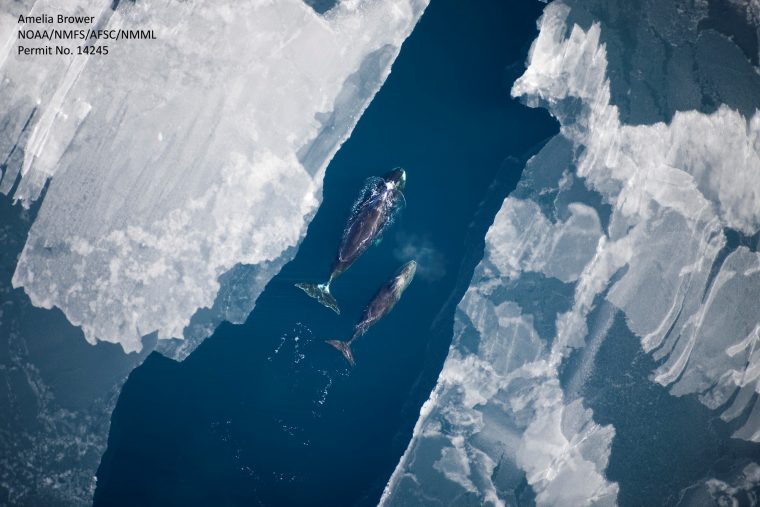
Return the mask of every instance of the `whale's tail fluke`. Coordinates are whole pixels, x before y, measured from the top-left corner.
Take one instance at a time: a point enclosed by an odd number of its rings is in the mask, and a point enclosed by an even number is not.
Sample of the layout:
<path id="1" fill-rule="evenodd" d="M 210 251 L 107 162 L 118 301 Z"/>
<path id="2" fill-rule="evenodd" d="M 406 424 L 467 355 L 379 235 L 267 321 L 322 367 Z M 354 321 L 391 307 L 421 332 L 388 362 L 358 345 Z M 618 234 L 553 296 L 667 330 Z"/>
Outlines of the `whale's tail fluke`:
<path id="1" fill-rule="evenodd" d="M 326 343 L 332 346 L 341 352 L 351 366 L 354 366 L 355 364 L 351 348 L 351 341 L 331 340 L 327 340 Z"/>
<path id="2" fill-rule="evenodd" d="M 325 284 L 314 284 L 300 283 L 296 284 L 296 287 L 300 288 L 310 296 L 315 299 L 320 303 L 325 306 L 340 314 L 340 310 L 338 306 L 337 302 L 330 292 L 329 286 L 329 282 Z"/>

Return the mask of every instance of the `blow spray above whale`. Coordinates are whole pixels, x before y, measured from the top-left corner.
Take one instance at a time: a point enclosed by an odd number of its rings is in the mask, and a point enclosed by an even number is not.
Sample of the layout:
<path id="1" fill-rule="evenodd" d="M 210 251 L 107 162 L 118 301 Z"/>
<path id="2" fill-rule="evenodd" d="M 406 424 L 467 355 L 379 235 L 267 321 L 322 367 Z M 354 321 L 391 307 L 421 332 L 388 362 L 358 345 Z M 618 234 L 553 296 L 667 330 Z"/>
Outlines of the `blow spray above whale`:
<path id="1" fill-rule="evenodd" d="M 383 232 L 391 223 L 404 202 L 403 192 L 407 176 L 403 169 L 397 168 L 380 177 L 370 178 L 365 186 L 361 196 L 355 203 L 343 234 L 328 280 L 322 284 L 299 283 L 295 285 L 325 306 L 340 314 L 340 310 L 337 302 L 330 292 L 330 285 L 339 275 L 345 271 L 374 243 L 381 238 Z"/>
<path id="2" fill-rule="evenodd" d="M 354 341 L 367 332 L 367 330 L 384 316 L 391 311 L 415 275 L 417 264 L 412 260 L 403 265 L 393 277 L 381 287 L 365 309 L 359 322 L 355 327 L 351 337 L 348 341 L 334 340 L 329 340 L 325 342 L 334 347 L 342 353 L 352 367 L 355 363 L 351 346 Z"/>

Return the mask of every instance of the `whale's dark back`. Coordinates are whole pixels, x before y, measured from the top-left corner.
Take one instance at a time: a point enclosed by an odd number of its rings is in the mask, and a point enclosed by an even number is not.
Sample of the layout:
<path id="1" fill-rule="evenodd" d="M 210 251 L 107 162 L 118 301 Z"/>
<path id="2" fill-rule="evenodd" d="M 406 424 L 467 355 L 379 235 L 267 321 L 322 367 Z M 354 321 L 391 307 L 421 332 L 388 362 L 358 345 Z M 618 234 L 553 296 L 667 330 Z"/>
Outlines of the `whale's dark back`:
<path id="1" fill-rule="evenodd" d="M 372 194 L 367 200 L 360 204 L 350 218 L 344 233 L 339 247 L 337 256 L 332 268 L 332 273 L 336 276 L 344 271 L 364 253 L 371 244 L 381 236 L 383 231 L 392 218 L 395 211 L 403 201 L 403 195 L 398 191 L 387 192 L 379 188 L 376 193 Z"/>
<path id="2" fill-rule="evenodd" d="M 395 277 L 384 284 L 378 291 L 363 312 L 360 321 L 355 327 L 354 336 L 359 336 L 364 333 L 373 325 L 390 311 L 398 301 L 397 293 L 395 289 L 396 278 Z"/>

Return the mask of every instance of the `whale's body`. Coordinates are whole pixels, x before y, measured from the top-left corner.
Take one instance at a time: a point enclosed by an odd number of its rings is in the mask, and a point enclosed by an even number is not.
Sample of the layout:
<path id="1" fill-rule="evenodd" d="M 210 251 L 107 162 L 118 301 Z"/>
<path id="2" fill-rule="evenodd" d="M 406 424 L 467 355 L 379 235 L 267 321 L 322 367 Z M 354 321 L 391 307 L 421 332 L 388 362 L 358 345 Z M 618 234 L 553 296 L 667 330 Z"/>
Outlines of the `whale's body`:
<path id="1" fill-rule="evenodd" d="M 331 282 L 349 268 L 372 244 L 378 240 L 404 201 L 403 191 L 406 178 L 405 171 L 399 168 L 389 172 L 381 178 L 371 178 L 362 195 L 355 204 L 342 236 L 336 257 L 332 265 L 328 281 L 323 284 L 312 284 L 300 283 L 295 285 L 325 306 L 332 309 L 339 315 L 340 311 L 337 302 L 329 291 Z"/>
<path id="2" fill-rule="evenodd" d="M 332 340 L 325 341 L 340 351 L 352 366 L 355 362 L 351 348 L 352 343 L 383 317 L 391 311 L 413 279 L 416 269 L 416 261 L 409 261 L 387 282 L 381 287 L 365 309 L 359 322 L 355 326 L 352 336 L 348 341 Z"/>

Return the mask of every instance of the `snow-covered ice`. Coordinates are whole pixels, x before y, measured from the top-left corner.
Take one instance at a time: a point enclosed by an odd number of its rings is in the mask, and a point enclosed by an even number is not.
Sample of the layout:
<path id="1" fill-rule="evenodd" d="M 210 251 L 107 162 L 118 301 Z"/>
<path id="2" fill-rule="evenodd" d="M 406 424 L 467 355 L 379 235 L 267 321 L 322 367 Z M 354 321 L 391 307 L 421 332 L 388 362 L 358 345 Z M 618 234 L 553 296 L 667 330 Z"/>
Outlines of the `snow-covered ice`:
<path id="1" fill-rule="evenodd" d="M 326 166 L 384 80 L 397 53 L 427 4 L 427 0 L 345 0 L 321 16 L 300 0 L 237 2 L 208 2 L 165 0 L 121 4 L 112 12 L 110 0 L 68 0 L 53 10 L 96 15 L 96 25 L 117 28 L 154 30 L 158 40 L 111 41 L 109 55 L 90 59 L 81 56 L 37 58 L 17 56 L 12 50 L 16 32 L 3 12 L 0 107 L 0 157 L 9 161 L 0 188 L 7 194 L 21 172 L 13 197 L 28 207 L 50 183 L 16 270 L 13 285 L 23 287 L 37 307 L 59 307 L 71 322 L 82 327 L 89 342 L 102 340 L 121 344 L 126 352 L 141 350 L 141 337 L 157 330 L 159 338 L 181 338 L 192 316 L 201 308 L 211 308 L 220 288 L 219 277 L 239 264 L 262 266 L 258 278 L 271 278 L 301 239 L 321 197 L 321 181 Z M 38 0 L 30 12 L 52 12 L 49 0 Z M 265 282 L 249 296 L 248 312 Z"/>
<path id="2" fill-rule="evenodd" d="M 601 342 L 609 337 L 612 319 L 618 311 L 658 365 L 649 378 L 676 396 L 693 396 L 728 421 L 750 413 L 734 437 L 760 442 L 760 407 L 754 402 L 760 389 L 760 359 L 754 347 L 760 338 L 760 254 L 729 237 L 752 238 L 760 229 L 760 112 L 747 117 L 726 105 L 718 105 L 713 112 L 677 111 L 668 123 L 625 124 L 611 94 L 607 55 L 599 21 L 583 27 L 569 20 L 571 7 L 560 0 L 548 5 L 539 23 L 540 34 L 531 47 L 526 71 L 515 83 L 511 93 L 531 106 L 547 108 L 561 123 L 561 130 L 527 166 L 517 190 L 507 198 L 488 233 L 484 257 L 458 310 L 453 343 L 435 389 L 423 408 L 410 443 L 384 492 L 383 505 L 401 505 L 410 498 L 445 506 L 462 503 L 515 504 L 527 481 L 539 505 L 614 505 L 619 487 L 604 477 L 616 429 L 597 424 L 582 397 L 582 385 Z M 581 350 L 581 365 L 563 389 L 557 374 L 573 350 Z M 547 300 L 532 306 L 529 294 L 544 286 Z M 730 491 L 717 482 L 709 487 Z"/>
<path id="3" fill-rule="evenodd" d="M 110 415 L 125 378 L 153 347 L 181 360 L 224 319 L 242 323 L 270 279 L 292 257 L 321 198 L 322 177 L 329 162 L 387 76 L 398 51 L 426 7 L 427 0 L 343 0 L 321 16 L 299 0 L 203 1 L 22 0 L 0 3 L 0 191 L 27 207 L 40 203 L 38 214 L 8 205 L 1 225 L 0 346 L 0 406 L 8 412 L 0 439 L 0 489 L 10 503 L 37 505 L 90 505 L 97 466 L 106 445 Z M 109 55 L 22 57 L 15 55 L 19 14 L 94 15 L 96 28 L 153 29 L 158 40 L 109 42 Z M 22 291 L 11 288 L 12 277 L 38 307 L 59 307 L 69 321 L 82 327 L 89 346 L 58 312 L 33 309 Z M 186 338 L 174 340 L 141 339 L 155 331 L 162 338 Z"/>

